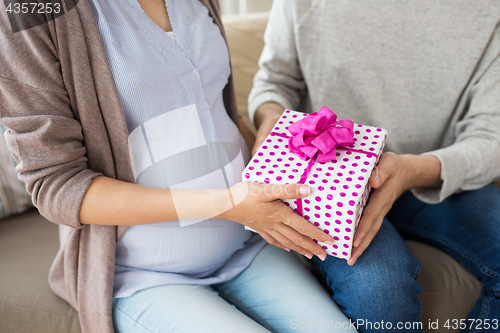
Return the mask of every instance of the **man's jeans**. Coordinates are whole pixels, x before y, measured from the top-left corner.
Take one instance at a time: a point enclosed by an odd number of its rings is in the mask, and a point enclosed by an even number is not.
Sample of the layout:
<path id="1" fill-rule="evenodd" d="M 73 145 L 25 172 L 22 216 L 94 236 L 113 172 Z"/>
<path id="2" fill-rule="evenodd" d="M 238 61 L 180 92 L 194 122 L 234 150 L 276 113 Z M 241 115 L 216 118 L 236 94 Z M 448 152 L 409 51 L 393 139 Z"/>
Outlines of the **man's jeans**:
<path id="1" fill-rule="evenodd" d="M 403 239 L 389 221 L 385 219 L 381 228 L 365 252 L 361 255 L 353 266 L 348 266 L 345 260 L 330 256 L 323 262 L 314 256 L 313 261 L 320 269 L 328 285 L 333 291 L 333 299 L 343 311 L 357 326 L 359 332 L 385 332 L 389 331 L 400 332 L 423 332 L 420 321 L 422 306 L 416 298 L 422 291 L 421 286 L 415 281 L 420 270 L 420 264 L 409 252 Z"/>
<path id="2" fill-rule="evenodd" d="M 412 257 L 397 230 L 406 238 L 412 238 L 432 245 L 451 255 L 473 273 L 484 285 L 481 297 L 469 315 L 469 319 L 476 319 L 473 327 L 468 326 L 463 332 L 488 332 L 488 321 L 490 331 L 495 331 L 495 327 L 500 328 L 500 189 L 492 184 L 481 189 L 454 194 L 439 204 L 427 204 L 420 201 L 410 192 L 404 193 L 395 203 L 386 218 L 379 232 L 363 255 L 359 258 L 352 268 L 343 260 L 329 256 L 325 262 L 313 258 L 314 263 L 318 265 L 334 293 L 333 298 L 350 319 L 361 324 L 357 329 L 361 332 L 386 332 L 390 321 L 393 331 L 422 332 L 413 322 L 420 322 L 421 306 L 416 297 L 422 290 L 415 280 L 420 268 L 417 260 Z M 398 322 L 408 326 L 403 329 L 397 329 Z M 382 329 L 382 320 L 385 325 Z"/>
<path id="3" fill-rule="evenodd" d="M 441 203 L 435 205 L 422 203 L 410 193 L 405 193 L 394 205 L 388 216 L 389 220 L 393 223 L 403 236 L 425 242 L 439 248 L 453 257 L 468 269 L 484 286 L 480 298 L 473 308 L 469 315 L 466 328 L 461 332 L 491 332 L 500 330 L 500 188 L 493 185 L 489 185 L 481 189 L 454 194 Z"/>

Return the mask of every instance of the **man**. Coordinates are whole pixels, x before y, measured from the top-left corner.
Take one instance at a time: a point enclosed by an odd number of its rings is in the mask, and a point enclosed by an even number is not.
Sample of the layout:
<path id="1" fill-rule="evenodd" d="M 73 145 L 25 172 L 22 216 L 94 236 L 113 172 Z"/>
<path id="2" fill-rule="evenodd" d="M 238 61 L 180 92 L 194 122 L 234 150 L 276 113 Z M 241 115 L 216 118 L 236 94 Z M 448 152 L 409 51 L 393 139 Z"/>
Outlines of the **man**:
<path id="1" fill-rule="evenodd" d="M 500 189 L 490 184 L 500 173 L 500 2 L 491 0 L 482 0 L 474 3 L 465 0 L 421 1 L 274 0 L 265 37 L 265 45 L 249 101 L 249 113 L 258 130 L 254 153 L 269 133 L 284 109 L 317 111 L 325 104 L 342 119 L 347 118 L 357 123 L 388 129 L 386 151 L 369 182 L 374 188 L 353 241 L 354 249 L 348 264 L 337 258 L 329 257 L 323 262 L 314 257 L 313 262 L 319 266 L 334 294 L 333 298 L 353 321 L 360 319 L 373 322 L 389 321 L 394 323 L 420 321 L 421 306 L 415 297 L 422 291 L 415 281 L 420 265 L 409 253 L 398 231 L 406 236 L 429 243 L 445 251 L 467 267 L 485 285 L 481 296 L 468 318 L 492 323 L 500 317 Z M 357 327 L 362 332 L 371 331 L 365 327 Z M 488 330 L 487 325 L 481 325 L 482 330 Z"/>

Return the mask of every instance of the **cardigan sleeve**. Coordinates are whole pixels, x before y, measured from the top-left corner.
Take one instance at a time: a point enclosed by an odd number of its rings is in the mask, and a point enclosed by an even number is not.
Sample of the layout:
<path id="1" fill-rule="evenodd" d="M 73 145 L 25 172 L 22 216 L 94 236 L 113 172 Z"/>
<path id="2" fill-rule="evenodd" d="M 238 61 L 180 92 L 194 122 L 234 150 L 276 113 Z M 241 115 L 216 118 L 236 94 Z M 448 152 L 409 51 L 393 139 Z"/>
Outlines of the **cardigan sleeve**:
<path id="1" fill-rule="evenodd" d="M 469 190 L 475 190 L 492 183 L 496 177 L 500 177 L 500 27 L 497 27 L 496 31 L 479 67 L 484 69 L 477 72 L 471 86 L 467 93 L 467 106 L 464 113 L 453 128 L 453 144 L 423 154 L 436 156 L 441 161 L 441 178 L 443 182 L 441 188 L 420 188 L 412 190 L 416 197 L 427 203 L 439 203 L 454 193 Z"/>
<path id="2" fill-rule="evenodd" d="M 79 213 L 82 200 L 93 179 L 101 174 L 88 168 L 87 164 L 86 149 L 83 142 L 82 126 L 73 113 L 68 93 L 65 88 L 57 55 L 57 50 L 50 33 L 50 25 L 46 24 L 24 31 L 12 33 L 6 13 L 0 13 L 0 60 L 0 123 L 7 127 L 5 138 L 9 149 L 18 164 L 16 168 L 20 180 L 26 184 L 27 191 L 31 194 L 33 202 L 43 216 L 52 222 L 78 228 L 84 227 L 79 220 Z"/>
<path id="3" fill-rule="evenodd" d="M 296 20 L 293 10 L 294 2 L 289 0 L 274 0 L 264 36 L 265 45 L 259 61 L 259 70 L 254 78 L 253 87 L 248 100 L 248 110 L 251 121 L 254 122 L 254 116 L 256 111 L 259 106 L 266 102 L 276 102 L 286 109 L 296 109 L 299 105 L 301 99 L 305 93 L 306 89 L 306 85 L 300 67 L 298 55 L 296 51 L 294 20 Z"/>

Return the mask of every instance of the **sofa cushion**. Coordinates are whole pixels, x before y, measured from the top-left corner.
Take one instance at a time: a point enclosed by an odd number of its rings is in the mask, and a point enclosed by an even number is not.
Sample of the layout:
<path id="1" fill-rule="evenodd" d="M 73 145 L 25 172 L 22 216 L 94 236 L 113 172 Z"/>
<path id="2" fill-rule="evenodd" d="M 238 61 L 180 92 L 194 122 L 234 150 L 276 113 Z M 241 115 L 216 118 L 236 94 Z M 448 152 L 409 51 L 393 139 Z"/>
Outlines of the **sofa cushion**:
<path id="1" fill-rule="evenodd" d="M 7 148 L 4 137 L 4 133 L 5 129 L 0 124 L 0 220 L 5 218 L 11 215 L 23 212 L 32 207 L 31 199 L 28 193 L 26 192 L 24 184 L 18 180 L 15 168 L 16 164 Z"/>
<path id="2" fill-rule="evenodd" d="M 227 37 L 230 54 L 234 80 L 238 110 L 246 125 L 255 133 L 255 127 L 250 121 L 248 114 L 248 97 L 253 85 L 253 78 L 259 68 L 258 61 L 264 45 L 263 36 L 267 24 L 269 12 L 246 15 L 244 18 L 236 17 L 228 17 L 223 20 Z"/>
<path id="3" fill-rule="evenodd" d="M 49 333 L 66 333 L 81 332 L 77 312 L 66 302 L 54 294 L 50 289 L 48 282 L 48 272 L 59 248 L 58 231 L 57 225 L 49 222 L 34 209 L 25 213 L 13 216 L 0 223 L 0 333 L 21 333 L 26 332 Z"/>
<path id="4" fill-rule="evenodd" d="M 433 247 L 420 242 L 409 240 L 405 240 L 411 254 L 421 262 L 421 271 L 418 277 L 417 282 L 423 287 L 423 292 L 418 298 L 424 306 L 422 316 L 423 324 L 428 326 L 429 320 L 432 322 L 439 320 L 440 326 L 440 330 L 429 330 L 433 332 L 447 331 L 445 332 L 459 332 L 460 330 L 444 329 L 442 325 L 448 320 L 466 318 L 474 305 L 479 298 L 483 285 L 462 265 L 447 254 Z"/>

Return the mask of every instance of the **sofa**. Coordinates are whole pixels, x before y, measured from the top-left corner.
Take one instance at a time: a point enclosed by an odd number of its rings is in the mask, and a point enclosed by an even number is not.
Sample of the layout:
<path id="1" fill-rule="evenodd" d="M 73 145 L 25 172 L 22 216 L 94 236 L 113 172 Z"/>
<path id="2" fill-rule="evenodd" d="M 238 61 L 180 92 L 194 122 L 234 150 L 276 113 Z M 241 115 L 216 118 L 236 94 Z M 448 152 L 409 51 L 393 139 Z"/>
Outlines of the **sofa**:
<path id="1" fill-rule="evenodd" d="M 77 312 L 67 303 L 52 293 L 48 284 L 48 271 L 59 247 L 58 228 L 44 218 L 33 208 L 25 207 L 25 211 L 0 220 L 0 333 L 25 333 L 29 332 L 46 333 L 74 333 L 81 332 Z M 426 332 L 452 332 L 457 330 L 443 328 L 442 324 L 448 319 L 458 319 L 465 318 L 479 297 L 482 286 L 465 268 L 445 253 L 429 246 L 415 241 L 406 241 L 410 251 L 421 263 L 422 268 L 418 281 L 422 286 L 424 291 L 419 298 L 423 305 L 422 323 Z M 252 79 L 258 68 L 257 64 L 263 45 L 263 35 L 269 14 L 263 13 L 234 18 L 226 18 L 225 23 L 234 75 L 239 110 L 248 127 L 255 131 L 247 116 L 247 98 L 252 86 Z M 9 158 L 1 154 L 0 148 L 0 167 L 9 168 Z M 8 190 L 0 172 L 0 196 L 5 194 Z M 440 322 L 440 329 L 429 329 L 429 322 Z"/>

